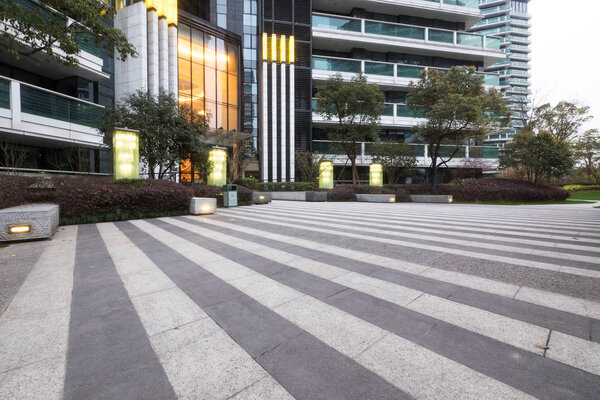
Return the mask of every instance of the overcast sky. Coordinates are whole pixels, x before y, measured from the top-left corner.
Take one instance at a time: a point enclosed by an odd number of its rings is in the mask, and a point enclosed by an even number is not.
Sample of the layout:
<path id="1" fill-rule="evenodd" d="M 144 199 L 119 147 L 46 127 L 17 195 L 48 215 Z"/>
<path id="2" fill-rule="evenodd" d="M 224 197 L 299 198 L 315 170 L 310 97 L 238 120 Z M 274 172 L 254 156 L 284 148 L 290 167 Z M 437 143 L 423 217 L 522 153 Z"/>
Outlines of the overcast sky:
<path id="1" fill-rule="evenodd" d="M 532 0 L 529 4 L 529 10 L 532 17 L 532 72 L 533 91 L 536 102 L 550 102 L 554 104 L 561 100 L 577 101 L 591 107 L 591 114 L 595 117 L 585 128 L 600 128 L 600 0 Z"/>

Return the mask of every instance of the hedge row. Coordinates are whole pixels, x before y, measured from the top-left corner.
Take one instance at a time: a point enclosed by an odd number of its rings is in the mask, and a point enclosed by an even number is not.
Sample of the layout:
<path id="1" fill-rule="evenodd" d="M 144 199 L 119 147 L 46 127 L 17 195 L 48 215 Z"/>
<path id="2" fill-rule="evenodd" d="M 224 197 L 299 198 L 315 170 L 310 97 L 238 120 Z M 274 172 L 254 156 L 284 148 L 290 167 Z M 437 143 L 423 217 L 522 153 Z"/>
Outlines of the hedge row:
<path id="1" fill-rule="evenodd" d="M 313 191 L 316 189 L 316 185 L 311 182 L 260 182 L 253 178 L 242 178 L 234 181 L 234 183 L 242 186 L 246 187 L 255 191 L 272 192 L 289 191 Z"/>
<path id="2" fill-rule="evenodd" d="M 566 190 L 573 192 L 581 191 L 600 190 L 600 185 L 566 185 L 568 186 L 563 186 L 563 189 Z"/>

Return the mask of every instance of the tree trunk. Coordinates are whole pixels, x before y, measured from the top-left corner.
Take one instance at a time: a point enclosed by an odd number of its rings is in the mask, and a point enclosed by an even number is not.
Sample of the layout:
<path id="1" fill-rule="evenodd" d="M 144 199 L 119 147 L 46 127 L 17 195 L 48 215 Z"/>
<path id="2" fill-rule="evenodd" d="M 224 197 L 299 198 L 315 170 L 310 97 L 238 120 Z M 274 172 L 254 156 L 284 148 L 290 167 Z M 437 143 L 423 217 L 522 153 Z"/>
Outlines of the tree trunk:
<path id="1" fill-rule="evenodd" d="M 437 187 L 438 173 L 438 166 L 437 161 L 438 157 L 437 155 L 437 151 L 435 151 L 432 157 L 432 171 L 431 182 L 432 188 L 436 188 Z"/>
<path id="2" fill-rule="evenodd" d="M 352 176 L 353 186 L 357 186 L 357 171 L 355 161 L 355 157 L 351 157 L 351 162 Z"/>

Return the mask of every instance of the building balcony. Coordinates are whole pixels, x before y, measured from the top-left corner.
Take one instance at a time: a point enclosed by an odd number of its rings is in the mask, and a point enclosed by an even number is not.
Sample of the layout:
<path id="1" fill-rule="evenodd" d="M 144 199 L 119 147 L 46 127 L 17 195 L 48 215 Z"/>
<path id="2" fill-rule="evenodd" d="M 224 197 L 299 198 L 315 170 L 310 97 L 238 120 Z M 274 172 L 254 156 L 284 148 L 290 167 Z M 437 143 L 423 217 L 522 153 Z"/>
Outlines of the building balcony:
<path id="1" fill-rule="evenodd" d="M 449 167 L 459 168 L 468 165 L 479 164 L 481 168 L 492 169 L 496 169 L 499 165 L 499 151 L 498 147 L 492 146 L 461 146 L 458 152 L 455 156 L 448 164 Z M 334 148 L 331 141 L 325 140 L 313 140 L 312 145 L 312 150 L 325 155 L 336 165 L 346 165 L 347 161 L 347 156 L 340 154 L 335 154 Z M 358 156 L 356 161 L 358 166 L 367 166 L 373 163 L 373 159 L 371 149 L 373 143 L 369 142 L 360 142 L 356 144 L 359 148 Z M 423 168 L 430 167 L 431 160 L 428 155 L 428 150 L 426 145 L 422 144 L 408 144 L 413 149 L 417 162 L 417 167 Z M 455 146 L 442 146 L 441 153 L 444 157 L 449 157 L 455 150 Z"/>
<path id="2" fill-rule="evenodd" d="M 103 137 L 97 129 L 100 121 L 103 106 L 83 100 L 0 76 L 0 131 L 15 135 L 27 136 L 31 139 L 48 139 L 92 147 L 99 147 L 103 145 Z"/>
<path id="3" fill-rule="evenodd" d="M 364 9 L 382 14 L 395 15 L 402 15 L 464 23 L 467 29 L 471 27 L 482 18 L 479 8 L 479 4 L 478 0 L 345 0 L 341 1 L 321 0 L 313 0 L 313 9 L 319 10 L 325 12 L 349 14 L 355 9 Z"/>
<path id="4" fill-rule="evenodd" d="M 383 87 L 407 87 L 412 83 L 416 83 L 419 79 L 422 72 L 432 70 L 437 70 L 446 71 L 449 69 L 432 67 L 360 60 L 345 58 L 318 56 L 313 56 L 312 61 L 312 76 L 315 81 L 324 81 L 340 73 L 344 79 L 349 80 L 353 78 L 357 73 L 364 73 L 369 82 L 378 84 Z M 482 77 L 487 88 L 499 87 L 500 83 L 500 76 L 496 73 L 476 73 Z"/>
<path id="5" fill-rule="evenodd" d="M 486 67 L 507 57 L 500 49 L 500 38 L 470 33 L 378 21 L 334 15 L 313 13 L 313 48 L 334 51 L 349 52 L 354 48 L 367 48 L 371 51 L 386 52 L 406 52 L 412 54 L 464 59 L 466 61 L 482 61 Z"/>

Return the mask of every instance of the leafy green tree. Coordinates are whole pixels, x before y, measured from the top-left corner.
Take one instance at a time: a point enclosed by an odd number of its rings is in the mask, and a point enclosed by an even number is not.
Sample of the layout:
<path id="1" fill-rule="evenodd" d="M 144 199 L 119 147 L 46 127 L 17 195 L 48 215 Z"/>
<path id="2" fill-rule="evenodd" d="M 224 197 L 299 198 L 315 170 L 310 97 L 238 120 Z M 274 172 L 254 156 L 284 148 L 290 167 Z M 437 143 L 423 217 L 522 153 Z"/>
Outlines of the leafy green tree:
<path id="1" fill-rule="evenodd" d="M 387 140 L 374 143 L 371 148 L 370 152 L 373 157 L 373 162 L 381 164 L 390 184 L 396 184 L 401 177 L 409 176 L 412 171 L 417 164 L 414 149 L 409 145 L 405 143 L 393 140 Z"/>
<path id="2" fill-rule="evenodd" d="M 212 166 L 208 158 L 208 147 L 204 142 L 207 126 L 205 118 L 192 111 L 187 105 L 179 107 L 176 97 L 165 91 L 161 90 L 156 97 L 148 92 L 139 91 L 123 98 L 121 102 L 112 108 L 107 108 L 104 113 L 100 130 L 105 136 L 105 142 L 108 146 L 112 146 L 112 134 L 115 127 L 139 130 L 140 160 L 147 165 L 149 177 L 161 179 L 167 178 L 176 172 L 181 160 L 189 159 L 195 171 L 204 176 L 211 171 Z"/>
<path id="3" fill-rule="evenodd" d="M 41 0 L 38 7 L 31 8 L 22 2 L 15 0 L 3 0 L 0 4 L 0 18 L 5 26 L 0 32 L 0 48 L 17 58 L 24 57 L 32 57 L 41 54 L 47 58 L 56 60 L 70 66 L 75 66 L 79 63 L 76 57 L 81 52 L 81 41 L 108 49 L 112 55 L 115 50 L 123 60 L 130 56 L 136 56 L 136 50 L 121 31 L 112 27 L 111 23 L 116 12 L 115 8 L 104 2 L 97 0 Z M 57 47 L 61 52 L 56 52 Z"/>
<path id="4" fill-rule="evenodd" d="M 590 108 L 586 106 L 580 107 L 574 103 L 566 101 L 561 101 L 555 107 L 548 103 L 544 104 L 536 108 L 534 114 L 533 125 L 537 130 L 550 132 L 557 140 L 569 142 L 573 141 L 584 124 L 593 118 L 589 113 Z"/>
<path id="5" fill-rule="evenodd" d="M 437 186 L 437 178 L 439 166 L 445 165 L 458 154 L 460 148 L 470 141 L 478 142 L 483 141 L 488 133 L 499 129 L 507 124 L 509 120 L 510 113 L 501 93 L 494 89 L 485 90 L 483 78 L 475 73 L 475 69 L 471 67 L 454 67 L 447 71 L 430 70 L 421 74 L 420 82 L 411 84 L 411 91 L 407 97 L 407 103 L 416 117 L 421 112 L 428 121 L 418 126 L 418 133 L 421 139 L 428 147 L 429 156 L 431 160 L 431 183 L 433 187 Z M 442 151 L 443 146 L 448 146 L 449 151 Z"/>
<path id="6" fill-rule="evenodd" d="M 564 142 L 555 138 L 550 132 L 541 132 L 537 134 L 530 132 L 520 132 L 514 136 L 513 140 L 505 145 L 500 161 L 501 168 L 511 168 L 517 170 L 528 180 L 537 185 L 545 178 L 559 178 L 565 175 L 573 168 L 574 164 L 570 146 Z"/>
<path id="7" fill-rule="evenodd" d="M 583 167 L 589 180 L 594 179 L 595 183 L 600 184 L 600 135 L 598 129 L 592 129 L 585 132 L 575 143 L 573 147 L 574 149 L 574 156 L 577 161 L 583 164 Z"/>
<path id="8" fill-rule="evenodd" d="M 231 142 L 232 147 L 230 161 L 230 181 L 233 181 L 239 178 L 243 178 L 244 171 L 254 158 L 255 154 L 253 144 L 253 136 L 246 131 L 243 132 L 233 131 L 231 133 Z"/>
<path id="9" fill-rule="evenodd" d="M 301 180 L 304 182 L 310 182 L 317 183 L 319 179 L 320 171 L 320 166 L 321 162 L 326 161 L 327 157 L 324 155 L 317 152 L 297 152 L 295 157 L 296 163 L 297 168 L 301 176 Z"/>
<path id="10" fill-rule="evenodd" d="M 359 74 L 350 81 L 344 81 L 340 74 L 327 80 L 317 91 L 317 113 L 337 124 L 329 129 L 328 135 L 334 148 L 338 152 L 346 155 L 351 164 L 353 185 L 358 184 L 358 175 L 356 165 L 356 157 L 361 153 L 359 142 L 367 142 L 376 140 L 379 129 L 379 122 L 384 106 L 384 97 L 383 93 L 376 84 L 369 84 L 364 75 Z"/>

